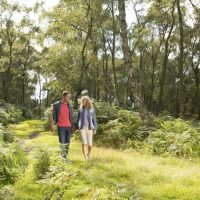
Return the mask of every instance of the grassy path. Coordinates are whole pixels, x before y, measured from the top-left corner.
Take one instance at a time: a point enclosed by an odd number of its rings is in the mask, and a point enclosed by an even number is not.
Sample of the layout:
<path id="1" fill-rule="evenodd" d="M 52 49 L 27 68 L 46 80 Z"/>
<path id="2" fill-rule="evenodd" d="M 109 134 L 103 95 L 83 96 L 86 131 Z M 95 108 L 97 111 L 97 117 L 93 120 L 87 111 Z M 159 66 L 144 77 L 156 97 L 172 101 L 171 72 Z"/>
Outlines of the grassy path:
<path id="1" fill-rule="evenodd" d="M 33 181 L 32 166 L 29 167 L 23 177 L 20 178 L 14 186 L 15 199 L 63 199 L 111 199 L 162 200 L 168 199 L 179 200 L 196 200 L 200 199 L 200 164 L 198 160 L 192 161 L 173 158 L 165 158 L 128 151 L 119 151 L 111 149 L 93 147 L 92 158 L 90 162 L 85 162 L 82 155 L 81 146 L 79 142 L 73 138 L 71 143 L 69 157 L 75 162 L 71 165 L 63 163 L 59 156 L 58 141 L 57 135 L 43 130 L 43 125 L 41 121 L 37 120 L 27 120 L 13 127 L 20 142 L 28 150 L 30 163 L 34 161 L 34 156 L 35 150 L 39 147 L 48 148 L 51 160 L 51 172 L 55 171 L 55 176 L 38 181 Z M 30 138 L 30 135 L 35 136 Z"/>

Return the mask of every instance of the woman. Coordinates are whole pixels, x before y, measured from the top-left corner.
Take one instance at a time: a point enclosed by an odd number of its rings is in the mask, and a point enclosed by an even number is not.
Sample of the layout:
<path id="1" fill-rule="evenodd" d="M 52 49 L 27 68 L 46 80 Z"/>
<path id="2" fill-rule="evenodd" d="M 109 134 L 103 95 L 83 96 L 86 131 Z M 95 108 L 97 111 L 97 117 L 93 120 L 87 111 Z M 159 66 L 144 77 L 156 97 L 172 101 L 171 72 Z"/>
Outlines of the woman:
<path id="1" fill-rule="evenodd" d="M 90 159 L 90 155 L 92 147 L 93 137 L 96 133 L 97 127 L 96 116 L 95 111 L 92 105 L 92 103 L 89 97 L 87 96 L 83 96 L 81 99 L 81 103 L 80 108 L 78 112 L 78 117 L 77 119 L 78 127 L 80 131 L 82 142 L 82 149 L 85 159 L 88 160 Z"/>

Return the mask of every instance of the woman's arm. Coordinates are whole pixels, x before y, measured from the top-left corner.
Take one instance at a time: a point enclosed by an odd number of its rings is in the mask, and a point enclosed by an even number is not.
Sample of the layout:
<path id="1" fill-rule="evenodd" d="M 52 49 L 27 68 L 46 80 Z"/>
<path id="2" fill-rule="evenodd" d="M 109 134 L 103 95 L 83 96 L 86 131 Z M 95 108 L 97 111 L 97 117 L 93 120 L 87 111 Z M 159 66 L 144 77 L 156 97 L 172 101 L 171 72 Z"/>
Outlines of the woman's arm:
<path id="1" fill-rule="evenodd" d="M 77 127 L 78 128 L 79 128 L 79 124 L 80 114 L 80 110 L 78 110 L 77 121 L 76 125 Z"/>
<path id="2" fill-rule="evenodd" d="M 97 126 L 96 113 L 94 109 L 93 116 L 93 120 L 92 118 L 93 121 L 93 125 L 94 123 L 95 130 L 97 130 Z"/>

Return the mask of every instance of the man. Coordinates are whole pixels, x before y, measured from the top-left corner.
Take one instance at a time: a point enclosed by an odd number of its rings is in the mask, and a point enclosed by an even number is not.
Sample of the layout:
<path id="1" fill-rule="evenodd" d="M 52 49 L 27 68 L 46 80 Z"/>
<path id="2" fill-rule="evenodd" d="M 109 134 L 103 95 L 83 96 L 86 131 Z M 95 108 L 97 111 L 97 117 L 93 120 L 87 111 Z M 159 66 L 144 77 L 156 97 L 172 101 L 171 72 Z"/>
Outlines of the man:
<path id="1" fill-rule="evenodd" d="M 61 151 L 62 157 L 68 162 L 72 162 L 67 158 L 69 149 L 71 134 L 73 123 L 73 109 L 69 102 L 71 96 L 70 92 L 66 91 L 63 92 L 62 100 L 57 102 L 53 104 L 52 115 L 52 117 L 51 130 L 54 131 L 54 124 L 57 125 L 58 129 L 58 134 Z"/>

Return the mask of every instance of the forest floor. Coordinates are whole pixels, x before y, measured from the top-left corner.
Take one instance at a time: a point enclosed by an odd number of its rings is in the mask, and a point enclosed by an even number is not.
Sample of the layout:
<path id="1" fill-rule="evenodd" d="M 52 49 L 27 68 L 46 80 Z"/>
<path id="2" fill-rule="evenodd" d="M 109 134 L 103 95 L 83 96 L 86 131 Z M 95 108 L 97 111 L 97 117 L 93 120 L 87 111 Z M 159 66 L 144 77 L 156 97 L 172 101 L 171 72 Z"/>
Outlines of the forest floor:
<path id="1" fill-rule="evenodd" d="M 145 200 L 196 200 L 200 199 L 200 164 L 199 160 L 189 160 L 170 157 L 162 157 L 139 153 L 135 151 L 131 150 L 124 151 L 105 148 L 95 147 L 92 150 L 92 156 L 90 161 L 85 161 L 82 153 L 81 146 L 78 135 L 73 135 L 70 147 L 69 158 L 74 162 L 71 164 L 66 163 L 61 159 L 59 150 L 58 137 L 56 133 L 52 133 L 44 130 L 44 126 L 42 120 L 27 120 L 16 125 L 12 125 L 12 129 L 15 131 L 18 142 L 24 148 L 28 155 L 29 159 L 29 165 L 25 172 L 11 188 L 14 195 L 11 199 L 23 200 L 74 199 L 89 199 L 93 200 L 98 199 L 116 199 Z M 35 181 L 33 173 L 34 163 L 38 150 L 42 148 L 47 148 L 51 162 L 49 171 L 43 179 Z M 94 139 L 94 147 L 95 145 L 95 137 Z"/>

